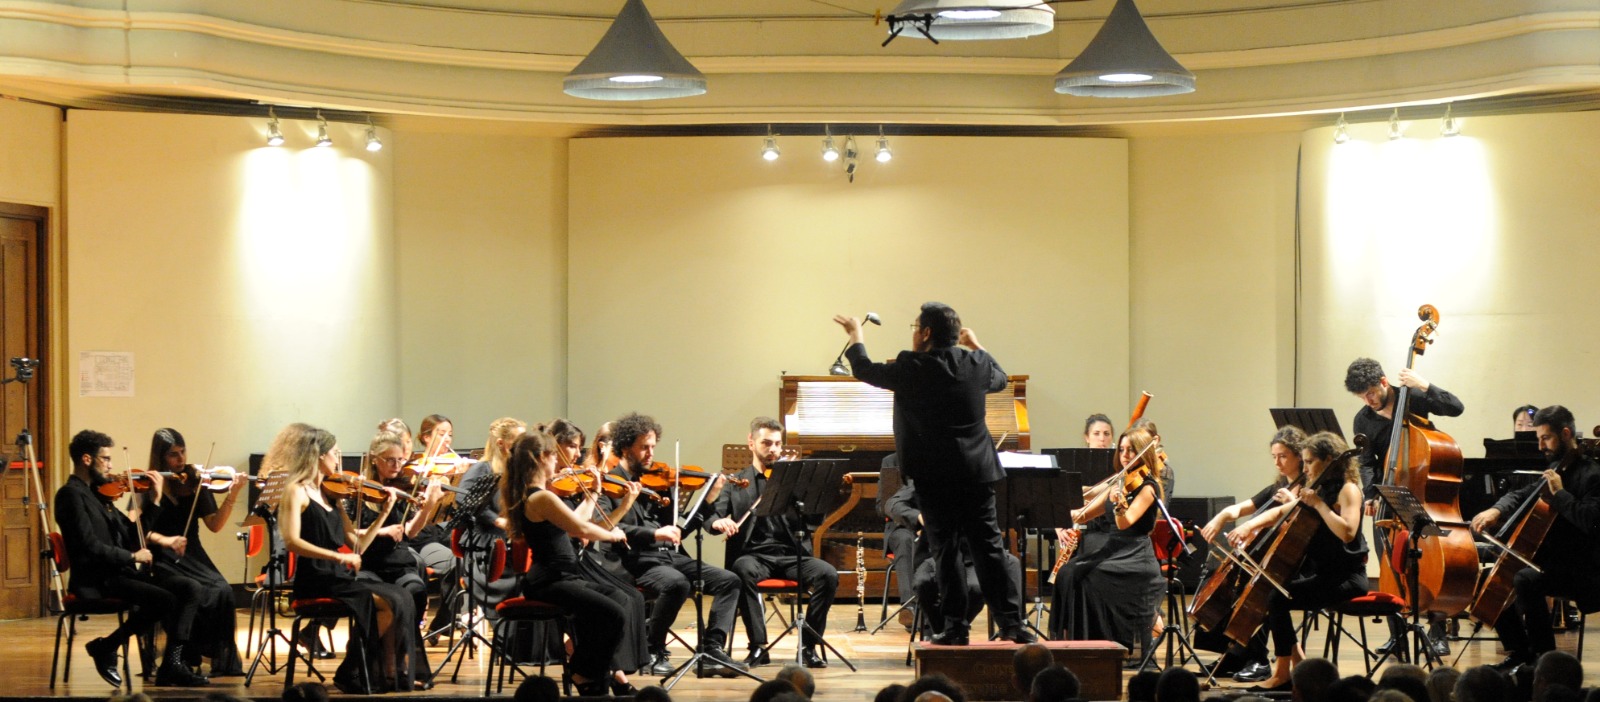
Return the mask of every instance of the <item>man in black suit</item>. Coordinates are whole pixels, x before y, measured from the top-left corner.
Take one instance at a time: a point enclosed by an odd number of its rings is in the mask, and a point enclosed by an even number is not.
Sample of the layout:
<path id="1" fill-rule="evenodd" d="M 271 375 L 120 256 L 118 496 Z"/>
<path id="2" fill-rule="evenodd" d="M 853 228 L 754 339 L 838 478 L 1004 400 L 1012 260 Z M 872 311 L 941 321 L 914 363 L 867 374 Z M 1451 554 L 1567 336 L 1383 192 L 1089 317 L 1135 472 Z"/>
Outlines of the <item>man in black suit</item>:
<path id="1" fill-rule="evenodd" d="M 978 580 L 1001 638 L 1028 644 L 1036 639 L 1023 627 L 1021 590 L 1006 573 L 1002 535 L 996 517 L 995 484 L 1004 478 L 986 422 L 986 395 L 1004 389 L 1008 376 L 978 342 L 972 331 L 963 327 L 955 310 L 939 302 L 924 303 L 912 331 L 912 350 L 901 352 L 892 363 L 874 363 L 866 353 L 860 319 L 836 315 L 852 342 L 845 352 L 857 379 L 894 392 L 894 424 L 896 447 L 907 478 L 913 481 L 937 571 L 945 627 L 932 642 L 945 645 L 966 645 L 969 635 L 963 558 L 956 540 L 965 539 L 970 547 Z"/>
<path id="2" fill-rule="evenodd" d="M 756 583 L 769 578 L 778 578 L 802 582 L 810 594 L 800 638 L 800 660 L 809 668 L 826 668 L 826 663 L 815 650 L 816 638 L 822 635 L 839 583 L 838 571 L 831 564 L 813 557 L 810 540 L 796 540 L 799 516 L 765 517 L 753 514 L 755 504 L 762 494 L 771 468 L 782 456 L 783 426 L 770 417 L 759 417 L 752 421 L 747 441 L 752 454 L 752 463 L 733 475 L 750 483 L 745 487 L 730 483 L 723 490 L 712 507 L 710 529 L 729 537 L 725 554 L 725 566 L 741 579 L 739 608 L 748 636 L 750 652 L 744 663 L 752 667 L 770 662 L 762 599 L 756 588 Z"/>

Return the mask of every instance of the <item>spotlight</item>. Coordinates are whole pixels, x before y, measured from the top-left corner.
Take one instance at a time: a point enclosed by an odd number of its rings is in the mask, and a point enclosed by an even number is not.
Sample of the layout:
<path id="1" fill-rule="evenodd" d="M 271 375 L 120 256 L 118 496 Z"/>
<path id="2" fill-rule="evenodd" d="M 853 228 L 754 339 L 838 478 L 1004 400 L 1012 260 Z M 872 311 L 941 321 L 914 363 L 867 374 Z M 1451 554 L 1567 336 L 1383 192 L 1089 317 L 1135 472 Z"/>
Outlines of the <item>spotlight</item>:
<path id="1" fill-rule="evenodd" d="M 830 163 L 836 161 L 840 158 L 840 153 L 836 147 L 829 128 L 825 126 L 825 136 L 822 155 L 823 160 Z"/>
<path id="2" fill-rule="evenodd" d="M 281 146 L 284 142 L 284 138 L 281 132 L 279 122 L 275 115 L 275 111 L 273 107 L 269 106 L 269 118 L 268 128 L 267 145 L 272 147 Z"/>
<path id="3" fill-rule="evenodd" d="M 383 145 L 376 132 L 375 127 L 369 114 L 367 120 L 368 128 L 366 134 L 366 150 L 370 152 L 376 152 L 382 149 Z"/>
<path id="4" fill-rule="evenodd" d="M 1452 106 L 1447 103 L 1447 108 L 1444 116 L 1442 120 L 1441 135 L 1445 137 L 1452 137 L 1460 134 L 1460 124 L 1459 119 L 1453 117 L 1451 110 Z"/>
<path id="5" fill-rule="evenodd" d="M 1398 108 L 1394 108 L 1389 119 L 1389 125 L 1388 138 L 1392 141 L 1402 139 L 1403 133 L 1398 116 Z"/>
<path id="6" fill-rule="evenodd" d="M 775 161 L 780 157 L 781 153 L 770 125 L 768 125 L 767 134 L 764 140 L 764 145 L 761 154 L 763 159 L 767 161 Z"/>
<path id="7" fill-rule="evenodd" d="M 1342 144 L 1346 143 L 1351 139 L 1344 113 L 1340 113 L 1336 125 L 1334 140 L 1336 144 Z"/>
<path id="8" fill-rule="evenodd" d="M 880 126 L 880 133 L 878 139 L 875 159 L 880 163 L 888 163 L 893 157 L 881 125 Z"/>
<path id="9" fill-rule="evenodd" d="M 316 146 L 321 147 L 330 147 L 333 143 L 327 129 L 328 123 L 318 110 L 315 115 L 319 121 L 318 134 Z"/>

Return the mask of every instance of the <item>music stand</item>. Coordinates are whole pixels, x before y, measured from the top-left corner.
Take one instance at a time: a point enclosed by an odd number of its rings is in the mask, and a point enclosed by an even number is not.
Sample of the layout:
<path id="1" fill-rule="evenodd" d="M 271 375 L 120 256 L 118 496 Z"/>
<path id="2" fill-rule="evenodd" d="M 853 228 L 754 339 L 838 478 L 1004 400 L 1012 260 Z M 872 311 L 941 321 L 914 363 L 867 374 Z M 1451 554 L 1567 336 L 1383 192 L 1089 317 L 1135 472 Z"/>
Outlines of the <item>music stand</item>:
<path id="1" fill-rule="evenodd" d="M 245 686 L 249 687 L 256 671 L 264 660 L 267 664 L 266 673 L 274 676 L 288 664 L 278 665 L 276 646 L 280 639 L 293 650 L 289 637 L 276 625 L 277 603 L 271 598 L 284 586 L 287 579 L 287 550 L 278 548 L 281 541 L 275 514 L 283 493 L 287 472 L 279 471 L 254 482 L 250 487 L 258 493 L 249 514 L 239 523 L 242 528 L 263 524 L 267 542 L 268 562 L 264 567 L 265 579 L 261 587 L 268 593 L 265 608 L 266 627 L 244 682 Z M 321 678 L 320 674 L 307 658 L 308 669 Z"/>
<path id="2" fill-rule="evenodd" d="M 1442 658 L 1434 653 L 1431 639 L 1420 624 L 1420 606 L 1419 564 L 1422 554 L 1419 544 L 1420 539 L 1432 536 L 1447 536 L 1450 532 L 1440 528 L 1408 488 L 1396 485 L 1374 484 L 1379 496 L 1385 502 L 1397 521 L 1405 525 L 1410 534 L 1405 555 L 1407 592 L 1411 613 L 1408 629 L 1411 639 L 1413 660 L 1421 660 L 1424 655 L 1430 666 L 1443 663 Z M 1397 646 L 1384 654 L 1371 669 L 1376 670 L 1401 647 Z"/>
<path id="3" fill-rule="evenodd" d="M 1048 448 L 1041 450 L 1042 454 L 1054 457 L 1059 468 L 1064 471 L 1080 473 L 1083 485 L 1093 485 L 1116 473 L 1120 466 L 1115 465 L 1115 449 L 1069 448 Z"/>
<path id="4" fill-rule="evenodd" d="M 839 488 L 850 471 L 850 461 L 843 459 L 807 459 L 776 462 L 763 488 L 764 497 L 754 513 L 761 517 L 797 516 L 792 522 L 795 529 L 795 577 L 799 582 L 804 556 L 801 546 L 810 540 L 809 518 L 821 518 L 841 505 L 844 497 Z M 802 658 L 808 631 L 810 636 L 855 672 L 855 665 L 796 613 L 789 629 L 799 629 L 795 663 L 804 667 Z M 768 645 L 768 652 L 786 634 L 787 630 Z M 807 592 L 806 603 L 809 613 L 810 599 Z M 807 590 L 802 580 L 801 591 Z"/>
<path id="5" fill-rule="evenodd" d="M 1345 438 L 1334 411 L 1328 408 L 1271 408 L 1269 412 L 1277 428 L 1281 429 L 1285 426 L 1295 426 L 1310 435 L 1323 431 L 1328 431 Z"/>
<path id="6" fill-rule="evenodd" d="M 1083 506 L 1083 474 L 1054 467 L 1025 467 L 1005 466 L 1006 479 L 996 492 L 996 514 L 1011 516 L 1000 525 L 1003 530 L 1013 530 L 1013 543 L 1017 546 L 1021 582 L 1026 589 L 1027 531 L 1031 529 L 1044 533 L 1072 525 L 1071 512 Z M 1035 610 L 1042 617 L 1045 579 L 1041 577 L 1037 579 L 1034 597 Z M 1049 638 L 1024 614 L 1023 625 L 1031 629 L 1041 638 Z M 1043 573 L 1044 550 L 1042 546 L 1036 553 L 1036 571 Z M 1045 455 L 1053 466 L 1058 457 Z M 1081 449 L 1085 451 L 1110 451 Z"/>
<path id="7" fill-rule="evenodd" d="M 452 659 L 464 651 L 470 655 L 480 643 L 487 646 L 491 656 L 498 655 L 515 671 L 519 669 L 511 654 L 496 649 L 492 641 L 479 632 L 480 615 L 474 593 L 477 584 L 474 575 L 478 564 L 474 554 L 489 552 L 499 540 L 490 538 L 479 529 L 475 517 L 489 502 L 498 491 L 502 476 L 491 473 L 473 484 L 458 501 L 458 509 L 446 526 L 451 531 L 460 530 L 460 536 L 455 540 L 463 555 L 460 559 L 465 582 L 464 599 L 467 606 L 467 618 L 461 638 L 455 641 L 440 664 L 429 675 L 428 681 L 434 681 Z M 434 636 L 461 625 L 454 615 L 450 624 L 424 636 Z M 465 655 L 457 659 L 451 678 L 452 684 L 458 679 L 461 666 L 465 659 Z"/>
<path id="8" fill-rule="evenodd" d="M 1159 520 L 1167 523 L 1172 532 L 1172 539 L 1177 542 L 1162 549 L 1166 552 L 1164 577 L 1168 591 L 1163 598 L 1168 607 L 1162 632 L 1153 639 L 1138 665 L 1138 670 L 1143 670 L 1148 666 L 1163 643 L 1167 645 L 1167 666 L 1171 668 L 1175 645 L 1178 649 L 1180 667 L 1192 659 L 1204 669 L 1204 665 L 1179 622 L 1184 613 L 1172 603 L 1170 590 L 1176 579 L 1175 573 L 1180 559 L 1193 554 L 1196 549 L 1187 539 L 1181 521 L 1173 517 L 1162 499 L 1158 496 L 1152 505 L 1158 509 Z"/>

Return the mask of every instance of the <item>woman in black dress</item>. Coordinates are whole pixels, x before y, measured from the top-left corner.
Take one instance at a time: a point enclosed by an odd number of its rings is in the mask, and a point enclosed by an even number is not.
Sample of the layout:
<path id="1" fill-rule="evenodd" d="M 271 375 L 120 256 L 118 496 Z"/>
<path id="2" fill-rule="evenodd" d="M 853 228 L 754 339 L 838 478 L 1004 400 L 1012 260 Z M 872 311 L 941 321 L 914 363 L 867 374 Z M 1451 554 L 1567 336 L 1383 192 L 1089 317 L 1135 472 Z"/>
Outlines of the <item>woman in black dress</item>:
<path id="1" fill-rule="evenodd" d="M 618 543 L 626 538 L 621 530 L 603 528 L 579 516 L 546 487 L 555 472 L 557 457 L 555 440 L 546 434 L 531 431 L 518 438 L 511 448 L 502 487 L 502 501 L 507 507 L 507 530 L 512 539 L 523 539 L 532 554 L 532 567 L 521 579 L 522 596 L 560 606 L 572 615 L 573 652 L 567 670 L 580 696 L 605 696 L 609 691 L 611 662 L 622 636 L 623 608 L 603 592 L 601 587 L 581 576 L 571 538 Z"/>
<path id="2" fill-rule="evenodd" d="M 360 505 L 360 513 L 356 520 L 358 529 L 375 529 L 378 533 L 362 556 L 362 567 L 357 576 L 361 580 L 394 584 L 411 593 L 419 619 L 416 623 L 421 626 L 420 616 L 426 609 L 428 597 L 426 571 L 417 552 L 408 544 L 428 523 L 444 492 L 437 483 L 431 483 L 416 495 L 421 499 L 420 505 L 401 505 L 389 511 L 386 517 L 380 520 L 374 507 L 364 501 L 351 501 L 352 505 Z M 368 451 L 371 480 L 407 493 L 414 489 L 401 470 L 409 455 L 405 452 L 403 436 L 390 432 L 379 432 L 371 441 Z"/>
<path id="3" fill-rule="evenodd" d="M 164 586 L 187 580 L 180 591 L 197 594 L 199 603 L 194 620 L 188 624 L 189 631 L 184 656 L 186 665 L 197 670 L 202 656 L 211 659 L 210 677 L 243 675 L 235 637 L 236 613 L 232 587 L 210 558 L 200 537 L 200 523 L 215 534 L 226 527 L 234 505 L 246 483 L 243 476 L 236 476 L 219 504 L 217 494 L 205 489 L 195 489 L 197 475 L 188 464 L 184 437 L 176 429 L 164 428 L 154 432 L 147 469 L 157 472 L 181 474 L 188 480 L 168 480 L 158 500 L 154 492 L 142 493 L 138 515 L 154 553 L 153 574 Z"/>
<path id="4" fill-rule="evenodd" d="M 392 584 L 358 581 L 356 577 L 362 562 L 361 554 L 377 535 L 377 529 L 359 533 L 345 511 L 337 508 L 323 489 L 324 478 L 339 473 L 342 459 L 333 434 L 298 422 L 284 429 L 274 441 L 262 466 L 266 473 L 286 472 L 277 518 L 285 545 L 298 559 L 293 585 L 293 598 L 331 598 L 343 601 L 355 614 L 355 625 L 362 630 L 372 690 L 362 690 L 359 651 L 350 650 L 334 676 L 334 686 L 347 693 L 406 691 L 425 686 L 427 665 L 417 629 L 413 624 L 417 617 L 410 594 Z M 379 513 L 382 519 L 393 508 L 397 492 L 391 489 Z"/>
<path id="5" fill-rule="evenodd" d="M 1162 497 L 1159 483 L 1164 468 L 1151 434 L 1142 429 L 1130 429 L 1119 438 L 1119 462 L 1131 474 L 1140 473 L 1129 490 L 1120 481 L 1096 500 L 1072 514 L 1074 523 L 1087 523 L 1110 510 L 1115 528 L 1089 550 L 1081 549 L 1057 574 L 1049 628 L 1052 639 L 1092 639 L 1117 641 L 1131 650 L 1135 643 L 1148 648 L 1153 609 L 1149 593 L 1151 583 L 1161 575 L 1149 535 L 1158 516 L 1157 499 Z"/>
<path id="6" fill-rule="evenodd" d="M 1369 585 L 1365 565 L 1368 549 L 1362 531 L 1362 493 L 1358 465 L 1351 459 L 1335 465 L 1334 461 L 1346 451 L 1344 439 L 1330 432 L 1320 432 L 1308 438 L 1302 450 L 1305 484 L 1294 488 L 1294 501 L 1258 513 L 1256 517 L 1228 535 L 1235 544 L 1249 543 L 1263 529 L 1277 523 L 1278 518 L 1299 505 L 1315 512 L 1318 528 L 1306 545 L 1305 556 L 1297 575 L 1285 585 L 1290 596 L 1272 590 L 1265 624 L 1271 635 L 1275 658 L 1273 675 L 1259 685 L 1262 690 L 1289 690 L 1291 667 L 1304 658 L 1291 617 L 1291 609 L 1315 610 L 1365 594 Z"/>

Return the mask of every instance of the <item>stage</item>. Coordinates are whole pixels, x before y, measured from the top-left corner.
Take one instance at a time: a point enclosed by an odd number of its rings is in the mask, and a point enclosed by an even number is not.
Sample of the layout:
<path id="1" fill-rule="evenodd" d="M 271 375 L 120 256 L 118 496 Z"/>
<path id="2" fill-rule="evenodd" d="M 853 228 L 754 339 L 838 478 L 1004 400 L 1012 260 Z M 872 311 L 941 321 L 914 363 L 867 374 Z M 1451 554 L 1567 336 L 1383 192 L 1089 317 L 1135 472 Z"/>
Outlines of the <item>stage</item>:
<path id="1" fill-rule="evenodd" d="M 71 679 L 51 690 L 48 681 L 56 619 L 46 618 L 0 622 L 0 650 L 5 651 L 5 683 L 0 699 L 37 698 L 68 698 L 104 700 L 115 691 L 96 676 L 81 644 L 110 630 L 114 618 L 101 616 L 80 623 Z M 914 673 L 905 664 L 908 635 L 903 627 L 893 621 L 876 635 L 852 632 L 857 616 L 853 603 L 838 603 L 829 621 L 828 640 L 855 663 L 859 671 L 852 673 L 843 663 L 833 659 L 827 669 L 813 670 L 820 699 L 867 700 L 886 684 L 910 682 Z M 246 698 L 278 700 L 284 677 L 259 674 L 248 689 L 241 678 L 220 678 L 208 688 L 191 689 L 147 687 L 138 678 L 138 661 L 133 662 L 134 689 L 158 699 L 195 698 L 206 692 L 222 692 Z M 757 683 L 746 679 L 694 678 L 691 673 L 671 690 L 675 699 L 745 701 Z M 435 699 L 481 697 L 483 690 L 483 656 L 466 660 L 458 683 L 449 682 L 447 669 L 435 689 L 404 696 Z M 1493 640 L 1470 643 L 1452 642 L 1457 653 L 1466 648 L 1457 665 L 1462 668 L 1498 661 L 1502 656 Z M 1359 650 L 1348 642 L 1341 648 L 1340 671 L 1346 675 L 1363 673 Z M 1600 684 L 1600 657 L 1594 642 L 1588 642 L 1585 653 L 1586 686 Z M 675 630 L 693 642 L 693 608 L 686 606 Z M 1557 645 L 1564 651 L 1575 652 L 1577 633 L 1557 632 Z M 1326 632 L 1313 631 L 1307 652 L 1320 655 Z M 773 658 L 795 655 L 792 635 L 780 642 Z M 1225 681 L 1207 695 L 1241 691 L 1247 686 Z M 752 672 L 764 678 L 775 674 L 783 663 L 755 668 Z M 731 650 L 742 658 L 745 639 L 740 631 Z M 443 647 L 428 651 L 436 667 L 446 654 Z M 866 611 L 869 626 L 876 625 L 878 608 L 870 605 Z M 673 660 L 682 662 L 689 653 L 680 646 L 673 648 Z M 319 668 L 330 674 L 337 660 L 319 662 Z M 641 687 L 657 681 L 634 676 L 634 684 Z M 982 616 L 974 626 L 974 634 L 987 630 Z M 239 621 L 243 627 L 249 612 L 240 610 Z M 1369 631 L 1387 631 L 1382 625 L 1369 625 Z M 297 680 L 305 680 L 303 667 L 297 667 Z M 782 628 L 768 625 L 774 637 Z M 559 676 L 559 668 L 550 668 L 551 677 Z M 1208 663 L 1216 656 L 1202 653 Z M 513 689 L 509 687 L 502 694 L 509 697 Z"/>

